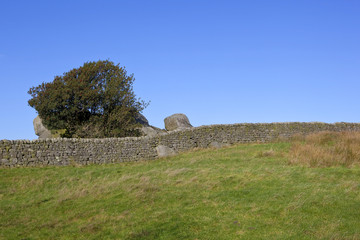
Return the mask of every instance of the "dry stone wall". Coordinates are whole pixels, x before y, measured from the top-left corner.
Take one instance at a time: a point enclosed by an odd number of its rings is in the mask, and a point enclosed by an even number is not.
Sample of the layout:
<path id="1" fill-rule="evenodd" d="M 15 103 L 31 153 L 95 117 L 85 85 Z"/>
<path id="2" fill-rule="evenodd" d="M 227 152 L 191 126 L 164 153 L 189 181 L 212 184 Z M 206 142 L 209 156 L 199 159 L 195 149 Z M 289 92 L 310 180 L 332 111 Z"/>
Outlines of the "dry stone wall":
<path id="1" fill-rule="evenodd" d="M 178 131 L 174 131 L 151 137 L 114 138 L 96 139 L 68 139 L 64 138 L 31 140 L 0 140 L 0 167 L 30 166 L 63 165 L 78 164 L 83 165 L 125 162 L 143 160 L 149 160 L 157 158 L 158 154 L 156 148 L 162 145 L 172 149 L 177 153 L 183 152 L 196 148 L 206 148 L 214 145 L 214 143 L 225 144 L 229 144 L 259 142 L 268 142 L 280 137 L 287 138 L 295 134 L 306 134 L 323 131 L 360 131 L 360 123 L 337 123 L 333 124 L 321 123 L 300 123 L 294 122 L 290 123 L 242 124 L 204 126 Z"/>

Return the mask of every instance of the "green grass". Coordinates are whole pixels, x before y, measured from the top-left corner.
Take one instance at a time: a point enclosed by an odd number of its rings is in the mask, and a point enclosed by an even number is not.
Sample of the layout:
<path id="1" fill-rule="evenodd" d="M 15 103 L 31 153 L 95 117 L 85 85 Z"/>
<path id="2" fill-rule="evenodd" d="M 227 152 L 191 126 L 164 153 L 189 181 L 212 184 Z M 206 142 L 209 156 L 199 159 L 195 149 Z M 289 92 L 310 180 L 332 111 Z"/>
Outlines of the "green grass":
<path id="1" fill-rule="evenodd" d="M 143 162 L 77 167 L 57 167 L 0 169 L 0 239 L 212 239 L 216 240 L 225 239 L 360 239 L 360 167 L 347 168 L 343 167 L 313 168 L 288 164 L 287 153 L 291 147 L 289 143 L 241 145 L 217 150 L 201 150 L 179 155 L 175 157 Z"/>

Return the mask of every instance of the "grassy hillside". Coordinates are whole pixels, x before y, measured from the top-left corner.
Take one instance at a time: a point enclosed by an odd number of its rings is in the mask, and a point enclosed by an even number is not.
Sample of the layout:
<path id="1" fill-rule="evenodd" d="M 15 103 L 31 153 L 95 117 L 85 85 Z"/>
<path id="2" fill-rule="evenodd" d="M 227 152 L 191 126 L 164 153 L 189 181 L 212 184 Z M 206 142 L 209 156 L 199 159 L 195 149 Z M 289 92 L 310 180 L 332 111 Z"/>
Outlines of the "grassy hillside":
<path id="1" fill-rule="evenodd" d="M 264 144 L 240 145 L 224 149 L 195 151 L 174 157 L 144 162 L 82 167 L 77 166 L 34 168 L 0 169 L 0 238 L 7 239 L 217 239 L 360 239 L 360 167 L 354 166 L 348 168 L 340 166 L 334 167 L 311 168 L 303 165 L 289 165 L 290 143 Z"/>

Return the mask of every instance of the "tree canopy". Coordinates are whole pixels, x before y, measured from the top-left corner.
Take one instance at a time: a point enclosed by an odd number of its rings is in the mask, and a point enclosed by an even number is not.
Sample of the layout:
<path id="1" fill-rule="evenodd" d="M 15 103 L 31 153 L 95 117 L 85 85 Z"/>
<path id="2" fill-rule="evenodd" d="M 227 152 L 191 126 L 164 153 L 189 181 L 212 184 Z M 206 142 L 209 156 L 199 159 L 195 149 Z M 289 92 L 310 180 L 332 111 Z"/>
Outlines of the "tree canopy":
<path id="1" fill-rule="evenodd" d="M 56 76 L 52 82 L 46 83 L 44 82 L 38 86 L 30 88 L 28 92 L 32 97 L 28 102 L 31 107 L 35 108 L 46 127 L 50 129 L 65 129 L 66 131 L 63 137 L 116 137 L 135 136 L 139 135 L 138 126 L 136 119 L 137 115 L 149 104 L 137 98 L 133 90 L 133 83 L 135 79 L 133 74 L 128 75 L 125 67 L 121 67 L 108 60 L 105 61 L 87 62 L 81 67 L 72 69 L 61 76 Z"/>

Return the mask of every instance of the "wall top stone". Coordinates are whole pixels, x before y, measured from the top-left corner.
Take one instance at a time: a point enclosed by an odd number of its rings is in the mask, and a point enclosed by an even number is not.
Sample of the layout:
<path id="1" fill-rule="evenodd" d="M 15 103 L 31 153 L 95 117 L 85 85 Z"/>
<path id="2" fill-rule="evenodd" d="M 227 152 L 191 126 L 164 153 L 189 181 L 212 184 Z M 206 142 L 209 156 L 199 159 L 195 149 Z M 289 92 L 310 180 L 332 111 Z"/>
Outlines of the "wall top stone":
<path id="1" fill-rule="evenodd" d="M 165 129 L 168 131 L 179 130 L 190 128 L 192 127 L 188 118 L 185 114 L 179 113 L 178 114 L 174 114 L 165 118 L 164 121 L 165 125 Z"/>
<path id="2" fill-rule="evenodd" d="M 8 140 L 6 139 L 0 140 L 0 143 L 8 143 L 12 144 L 17 143 L 25 143 L 58 142 L 99 142 L 104 143 L 110 141 L 136 141 L 144 139 L 158 138 L 164 136 L 171 134 L 191 132 L 202 130 L 208 130 L 210 131 L 215 128 L 226 128 L 247 127 L 251 127 L 255 129 L 258 127 L 288 127 L 288 126 L 304 128 L 313 127 L 318 127 L 320 130 L 327 127 L 339 127 L 360 128 L 360 123 L 338 122 L 334 123 L 314 122 L 275 122 L 273 123 L 246 123 L 224 124 L 202 125 L 203 126 L 189 128 L 179 129 L 173 131 L 167 132 L 163 132 L 155 136 L 126 137 L 124 138 L 49 138 L 29 140 L 24 139 L 20 140 Z M 273 128 L 269 128 L 269 130 L 273 130 Z M 312 128 L 308 130 L 313 130 Z"/>

